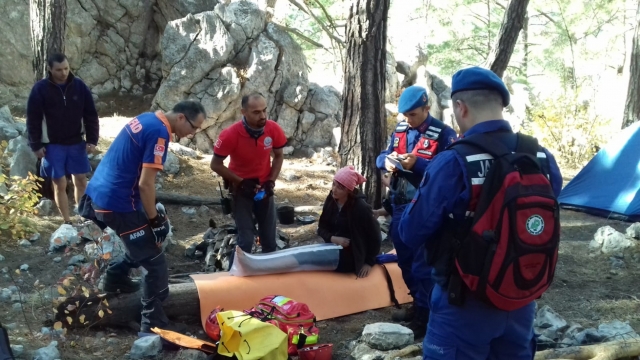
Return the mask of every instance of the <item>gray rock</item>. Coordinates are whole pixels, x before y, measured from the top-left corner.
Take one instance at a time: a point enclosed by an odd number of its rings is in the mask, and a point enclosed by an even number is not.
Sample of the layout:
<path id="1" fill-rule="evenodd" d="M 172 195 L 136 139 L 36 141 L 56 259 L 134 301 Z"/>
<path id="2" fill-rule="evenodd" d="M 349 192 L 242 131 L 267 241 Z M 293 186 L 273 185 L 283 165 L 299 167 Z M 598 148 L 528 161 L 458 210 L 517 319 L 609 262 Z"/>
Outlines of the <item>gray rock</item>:
<path id="1" fill-rule="evenodd" d="M 300 176 L 292 172 L 288 172 L 284 174 L 283 173 L 283 178 L 287 181 L 292 181 L 300 179 Z"/>
<path id="2" fill-rule="evenodd" d="M 635 223 L 629 226 L 626 230 L 626 235 L 629 237 L 637 239 L 640 239 L 640 221 L 639 223 Z"/>
<path id="3" fill-rule="evenodd" d="M 57 341 L 53 341 L 47 346 L 39 349 L 35 351 L 33 355 L 34 355 L 33 360 L 51 360 L 60 359 L 61 357 L 60 353 L 57 348 Z"/>
<path id="4" fill-rule="evenodd" d="M 603 340 L 603 336 L 594 328 L 589 328 L 580 332 L 574 336 L 575 342 L 580 345 L 592 344 L 601 342 Z"/>
<path id="5" fill-rule="evenodd" d="M 351 358 L 355 360 L 384 360 L 386 354 L 379 350 L 373 349 L 363 343 L 357 344 L 351 353 Z"/>
<path id="6" fill-rule="evenodd" d="M 22 304 L 20 303 L 13 303 L 12 308 L 13 311 L 16 312 L 21 312 L 22 310 Z"/>
<path id="7" fill-rule="evenodd" d="M 293 137 L 297 129 L 298 123 L 299 114 L 297 110 L 285 104 L 283 104 L 277 119 L 278 123 L 283 130 L 288 140 Z"/>
<path id="8" fill-rule="evenodd" d="M 176 358 L 176 359 L 183 360 L 205 360 L 207 359 L 207 355 L 203 352 L 198 350 L 192 349 L 182 349 L 178 354 Z"/>
<path id="9" fill-rule="evenodd" d="M 47 199 L 42 199 L 36 207 L 37 213 L 38 215 L 45 216 L 50 216 L 52 213 L 52 209 L 53 203 L 51 200 Z"/>
<path id="10" fill-rule="evenodd" d="M 47 327 L 42 327 L 41 330 L 42 335 L 47 336 L 49 336 L 51 333 L 51 329 Z"/>
<path id="11" fill-rule="evenodd" d="M 61 262 L 62 258 L 61 260 L 61 257 L 55 257 L 54 259 L 53 257 L 53 262 L 57 263 Z"/>
<path id="12" fill-rule="evenodd" d="M 197 132 L 193 139 L 193 144 L 195 145 L 196 149 L 200 151 L 205 154 L 212 154 L 213 144 L 211 140 L 207 135 L 205 132 Z"/>
<path id="13" fill-rule="evenodd" d="M 24 352 L 24 347 L 23 345 L 15 344 L 16 345 L 12 344 L 10 345 L 13 355 L 16 357 L 21 357 Z"/>
<path id="14" fill-rule="evenodd" d="M 38 233 L 36 233 L 32 235 L 29 239 L 29 241 L 34 242 L 39 241 L 41 239 L 41 235 Z"/>
<path id="15" fill-rule="evenodd" d="M 180 170 L 180 166 L 178 158 L 171 152 L 167 152 L 167 155 L 165 163 L 163 168 L 163 172 L 170 174 L 177 174 Z"/>
<path id="16" fill-rule="evenodd" d="M 206 215 L 210 214 L 210 208 L 205 205 L 203 205 L 198 208 L 197 213 L 202 216 L 206 216 Z"/>
<path id="17" fill-rule="evenodd" d="M 197 210 L 195 208 L 191 207 L 182 207 L 181 210 L 184 214 L 190 216 L 194 216 L 197 214 Z"/>
<path id="18" fill-rule="evenodd" d="M 9 141 L 8 148 L 12 149 L 12 155 L 10 159 L 10 176 L 18 176 L 24 178 L 28 177 L 29 173 L 37 174 L 36 164 L 37 162 L 37 158 L 35 154 L 28 145 L 28 140 L 23 136 L 18 136 Z"/>
<path id="19" fill-rule="evenodd" d="M 300 119 L 301 127 L 303 132 L 307 132 L 313 124 L 314 123 L 316 118 L 315 114 L 311 113 L 307 111 L 305 111 L 300 115 Z"/>
<path id="20" fill-rule="evenodd" d="M 628 237 L 609 226 L 606 226 L 599 228 L 594 236 L 594 239 L 590 242 L 589 247 L 594 250 L 599 250 L 603 253 L 608 254 L 622 252 L 626 249 L 636 245 L 636 241 Z"/>
<path id="21" fill-rule="evenodd" d="M 189 258 L 191 258 L 195 257 L 196 249 L 197 244 L 191 244 L 190 246 L 185 249 L 185 256 Z"/>
<path id="22" fill-rule="evenodd" d="M 610 257 L 610 260 L 612 269 L 621 269 L 626 267 L 624 261 L 616 257 Z"/>
<path id="23" fill-rule="evenodd" d="M 71 258 L 68 263 L 68 265 L 72 266 L 77 265 L 75 266 L 80 266 L 87 261 L 84 255 L 79 254 L 72 257 Z"/>
<path id="24" fill-rule="evenodd" d="M 0 290 L 0 301 L 3 302 L 11 302 L 11 298 L 12 294 L 11 290 L 7 288 L 4 288 Z"/>
<path id="25" fill-rule="evenodd" d="M 14 294 L 18 293 L 18 290 L 20 290 L 16 287 L 18 286 L 13 285 L 6 288 L 10 290 L 12 294 Z"/>
<path id="26" fill-rule="evenodd" d="M 178 20 L 170 21 L 165 29 L 161 42 L 162 54 L 162 66 L 165 76 L 154 100 L 161 108 L 168 109 L 183 98 L 183 93 L 188 93 L 191 87 L 206 76 L 212 70 L 229 62 L 234 52 L 235 40 L 223 23 L 218 15 L 211 11 L 207 11 L 194 15 L 190 14 Z M 189 76 L 183 75 L 189 72 Z"/>
<path id="27" fill-rule="evenodd" d="M 179 156 L 183 156 L 187 157 L 194 158 L 194 159 L 198 157 L 198 155 L 196 151 L 188 147 L 181 145 L 180 144 L 175 142 L 171 142 L 169 145 L 169 150 L 175 154 Z"/>
<path id="28" fill-rule="evenodd" d="M 4 261 L 5 259 L 5 257 L 4 256 L 0 254 L 0 262 Z"/>
<path id="29" fill-rule="evenodd" d="M 50 240 L 50 251 L 54 251 L 59 250 L 69 245 L 78 244 L 80 240 L 77 230 L 71 225 L 67 224 L 63 224 L 51 235 Z"/>
<path id="30" fill-rule="evenodd" d="M 634 329 L 630 326 L 628 321 L 622 322 L 618 320 L 614 320 L 614 321 L 607 323 L 600 324 L 598 327 L 598 333 L 603 337 L 604 341 L 626 340 L 633 339 L 640 339 L 640 335 L 637 334 Z"/>
<path id="31" fill-rule="evenodd" d="M 291 155 L 294 151 L 294 147 L 292 146 L 285 146 L 283 149 L 283 154 L 286 155 Z"/>
<path id="32" fill-rule="evenodd" d="M 3 106 L 0 110 L 0 141 L 9 141 L 12 139 L 16 138 L 20 135 L 16 128 L 15 123 L 11 114 L 7 106 Z"/>
<path id="33" fill-rule="evenodd" d="M 542 334 L 551 339 L 556 339 L 560 338 L 559 332 L 564 331 L 568 326 L 567 322 L 563 318 L 547 305 L 546 305 L 537 311 L 536 316 L 534 323 L 534 327 L 539 329 L 538 333 Z"/>
<path id="34" fill-rule="evenodd" d="M 6 324 L 3 326 L 9 330 L 16 330 L 18 328 L 18 324 L 16 323 L 8 323 L 10 324 Z"/>
<path id="35" fill-rule="evenodd" d="M 413 331 L 399 324 L 387 323 L 376 323 L 366 325 L 362 334 L 362 339 L 366 344 L 372 348 L 385 351 L 386 350 L 399 349 L 409 345 L 413 342 L 414 338 Z"/>
<path id="36" fill-rule="evenodd" d="M 21 239 L 23 240 L 20 240 L 19 245 L 22 247 L 31 247 L 31 242 L 25 239 Z"/>
<path id="37" fill-rule="evenodd" d="M 28 271 L 29 267 L 29 265 L 27 264 L 23 264 L 20 266 L 20 270 L 23 271 Z"/>
<path id="38" fill-rule="evenodd" d="M 147 357 L 154 357 L 158 355 L 162 350 L 162 343 L 161 338 L 157 335 L 153 335 L 149 336 L 145 336 L 138 339 L 134 342 L 130 351 L 130 359 L 143 359 Z"/>

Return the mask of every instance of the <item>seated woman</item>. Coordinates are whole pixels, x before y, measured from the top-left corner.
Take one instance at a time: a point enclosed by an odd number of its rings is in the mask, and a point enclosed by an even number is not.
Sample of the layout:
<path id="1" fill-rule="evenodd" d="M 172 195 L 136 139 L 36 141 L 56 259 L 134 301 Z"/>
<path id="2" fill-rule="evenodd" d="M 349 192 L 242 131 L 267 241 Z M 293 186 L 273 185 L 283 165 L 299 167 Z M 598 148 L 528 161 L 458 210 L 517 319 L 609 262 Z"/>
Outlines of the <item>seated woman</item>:
<path id="1" fill-rule="evenodd" d="M 319 221 L 317 233 L 323 238 L 326 243 L 333 243 L 341 246 L 339 264 L 336 271 L 348 273 L 352 272 L 362 278 L 368 276 L 371 267 L 375 264 L 375 260 L 380 251 L 381 239 L 380 227 L 373 215 L 371 207 L 365 202 L 364 197 L 359 195 L 355 187 L 367 181 L 362 175 L 355 171 L 353 166 L 348 166 L 341 169 L 335 174 L 332 189 L 325 201 Z"/>

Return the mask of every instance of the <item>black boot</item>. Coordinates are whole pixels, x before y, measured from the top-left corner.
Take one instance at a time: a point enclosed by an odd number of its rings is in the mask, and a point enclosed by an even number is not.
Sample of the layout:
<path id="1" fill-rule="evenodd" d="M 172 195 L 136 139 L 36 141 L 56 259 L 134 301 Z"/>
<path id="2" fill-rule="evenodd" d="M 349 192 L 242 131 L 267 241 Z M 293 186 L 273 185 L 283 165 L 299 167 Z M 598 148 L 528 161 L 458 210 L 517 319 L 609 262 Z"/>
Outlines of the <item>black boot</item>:
<path id="1" fill-rule="evenodd" d="M 414 335 L 414 339 L 417 340 L 423 338 L 426 334 L 427 326 L 429 318 L 429 309 L 417 306 L 415 308 L 414 316 L 410 323 L 407 327 L 413 331 Z"/>
<path id="2" fill-rule="evenodd" d="M 131 277 L 119 275 L 121 276 L 110 275 L 108 272 L 105 277 L 104 286 L 104 291 L 110 293 L 134 293 L 140 290 L 141 286 L 140 282 L 135 281 L 130 278 Z"/>
<path id="3" fill-rule="evenodd" d="M 395 322 L 406 322 L 411 321 L 414 317 L 416 307 L 414 303 L 413 302 L 410 306 L 402 309 L 396 310 L 392 313 L 392 320 Z"/>

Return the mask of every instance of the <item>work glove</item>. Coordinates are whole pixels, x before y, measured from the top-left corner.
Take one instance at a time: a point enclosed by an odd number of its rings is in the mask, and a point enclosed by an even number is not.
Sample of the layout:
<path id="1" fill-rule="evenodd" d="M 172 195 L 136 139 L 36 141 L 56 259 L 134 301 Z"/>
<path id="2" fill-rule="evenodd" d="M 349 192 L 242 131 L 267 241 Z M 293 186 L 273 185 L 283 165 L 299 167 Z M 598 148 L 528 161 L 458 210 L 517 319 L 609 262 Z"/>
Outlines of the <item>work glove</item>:
<path id="1" fill-rule="evenodd" d="M 259 184 L 259 183 L 258 179 L 244 179 L 240 182 L 239 187 L 239 193 L 247 197 L 253 198 L 255 196 L 256 192 L 256 188 Z"/>
<path id="2" fill-rule="evenodd" d="M 150 220 L 150 225 L 155 236 L 156 240 L 156 244 L 162 244 L 165 240 L 169 232 L 169 225 L 168 220 L 164 214 L 158 213 L 156 217 Z"/>
<path id="3" fill-rule="evenodd" d="M 271 180 L 266 180 L 261 186 L 264 191 L 266 196 L 269 197 L 274 195 L 274 192 L 275 182 Z"/>

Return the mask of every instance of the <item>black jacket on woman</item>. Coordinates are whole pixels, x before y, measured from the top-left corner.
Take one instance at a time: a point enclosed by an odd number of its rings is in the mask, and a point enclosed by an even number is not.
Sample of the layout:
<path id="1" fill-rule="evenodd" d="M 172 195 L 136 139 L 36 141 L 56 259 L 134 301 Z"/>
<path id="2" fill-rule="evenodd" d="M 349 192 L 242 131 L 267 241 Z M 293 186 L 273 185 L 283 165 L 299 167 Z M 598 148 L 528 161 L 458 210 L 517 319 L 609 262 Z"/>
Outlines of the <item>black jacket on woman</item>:
<path id="1" fill-rule="evenodd" d="M 352 271 L 359 273 L 364 264 L 373 266 L 380 251 L 381 241 L 381 236 L 379 223 L 373 216 L 371 207 L 364 201 L 363 197 L 351 195 L 341 210 L 330 192 L 324 203 L 318 226 L 317 234 L 323 238 L 326 243 L 331 243 L 331 236 L 340 236 L 349 238 L 350 245 L 341 251 L 339 270 Z"/>

